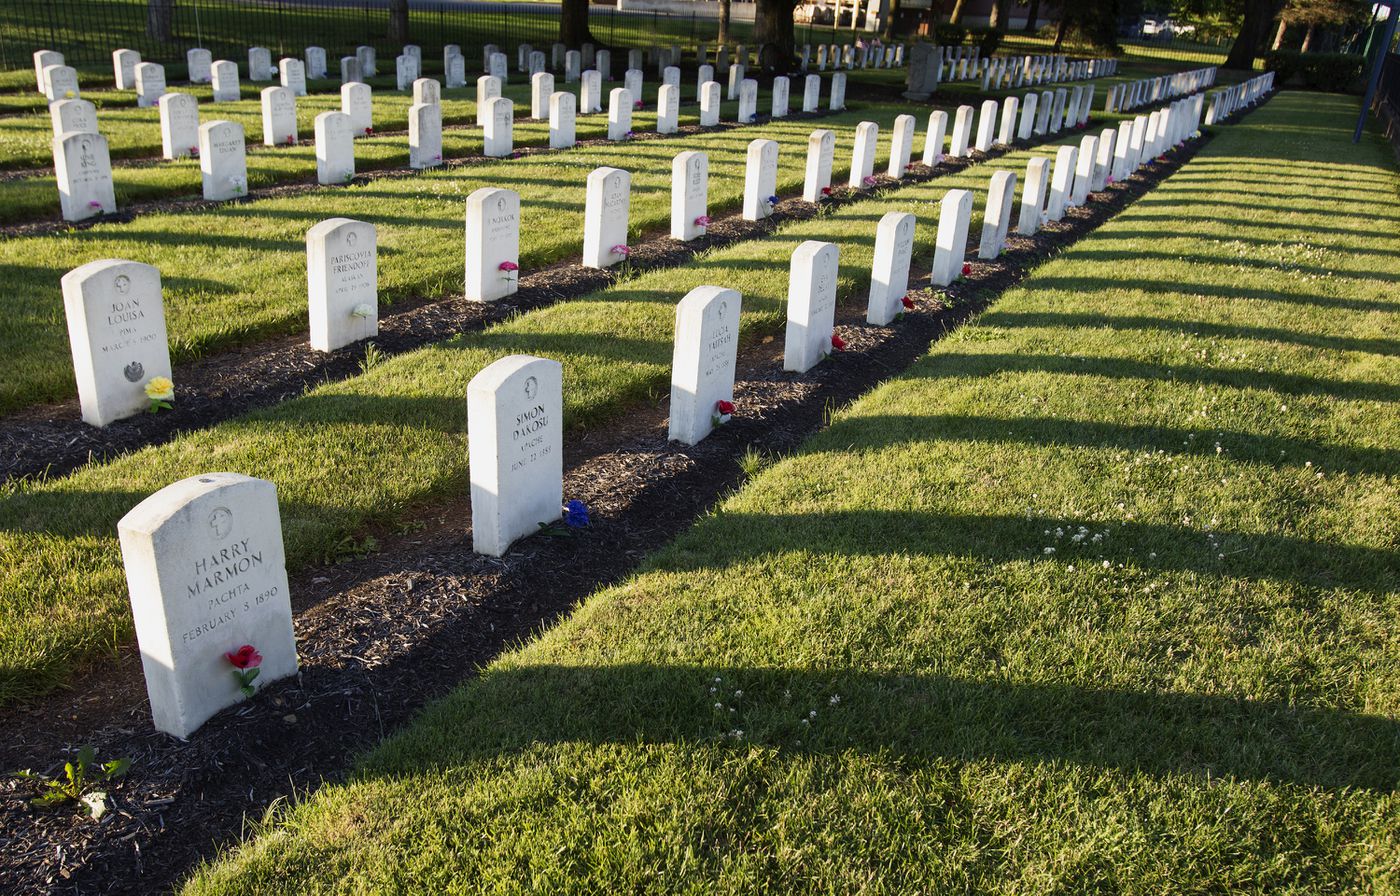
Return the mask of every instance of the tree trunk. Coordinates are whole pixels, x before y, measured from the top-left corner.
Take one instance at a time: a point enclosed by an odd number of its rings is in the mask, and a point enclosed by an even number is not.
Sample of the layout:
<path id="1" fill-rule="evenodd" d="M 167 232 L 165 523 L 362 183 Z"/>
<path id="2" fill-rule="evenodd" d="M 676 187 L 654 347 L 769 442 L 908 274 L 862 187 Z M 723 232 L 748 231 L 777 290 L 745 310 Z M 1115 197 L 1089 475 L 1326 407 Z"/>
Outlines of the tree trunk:
<path id="1" fill-rule="evenodd" d="M 1069 24 L 1069 17 L 1066 11 L 1062 9 L 1057 28 L 1053 49 L 1058 52 L 1061 48 L 1064 40 L 1066 36 Z"/>
<path id="2" fill-rule="evenodd" d="M 173 16 L 175 5 L 175 0 L 150 0 L 148 5 L 147 24 L 147 35 L 153 39 L 163 42 L 170 42 L 173 38 Z"/>
<path id="3" fill-rule="evenodd" d="M 559 42 L 571 49 L 580 49 L 583 44 L 594 42 L 594 38 L 589 27 L 589 0 L 562 0 L 559 33 Z"/>
<path id="4" fill-rule="evenodd" d="M 949 18 L 949 24 L 958 25 L 964 12 L 965 0 L 955 0 L 954 6 Z"/>
<path id="5" fill-rule="evenodd" d="M 1025 33 L 1032 34 L 1037 30 L 1039 9 L 1041 0 L 1030 0 L 1025 24 L 1023 30 Z"/>
<path id="6" fill-rule="evenodd" d="M 732 0 L 719 0 L 719 31 L 717 41 L 718 45 L 727 45 L 730 41 L 731 5 Z"/>
<path id="7" fill-rule="evenodd" d="M 1278 28 L 1272 46 L 1272 50 L 1276 51 L 1281 48 L 1287 28 L 1287 24 L 1286 20 L 1280 19 Z"/>
<path id="8" fill-rule="evenodd" d="M 409 41 L 409 11 L 408 0 L 390 0 L 389 5 L 388 40 L 403 42 Z"/>
<path id="9" fill-rule="evenodd" d="M 793 17 L 796 0 L 757 0 L 753 33 L 753 42 L 758 45 L 760 66 L 766 70 L 786 71 L 792 68 L 795 57 L 795 33 Z"/>
<path id="10" fill-rule="evenodd" d="M 1224 68 L 1237 70 L 1252 71 L 1255 60 L 1266 43 L 1268 33 L 1283 5 L 1283 0 L 1245 0 L 1243 18 L 1239 32 L 1223 65 Z"/>
<path id="11" fill-rule="evenodd" d="M 1009 19 L 1009 6 L 1010 0 L 994 0 L 990 11 L 989 20 L 989 28 L 994 31 L 1006 31 Z"/>
<path id="12" fill-rule="evenodd" d="M 885 15 L 882 34 L 885 41 L 894 41 L 896 37 L 897 21 L 901 5 L 900 0 L 887 0 L 887 7 L 885 10 Z"/>
<path id="13" fill-rule="evenodd" d="M 1309 52 L 1315 35 L 1316 27 L 1316 23 L 1308 23 L 1307 29 L 1300 50 L 1303 53 Z"/>

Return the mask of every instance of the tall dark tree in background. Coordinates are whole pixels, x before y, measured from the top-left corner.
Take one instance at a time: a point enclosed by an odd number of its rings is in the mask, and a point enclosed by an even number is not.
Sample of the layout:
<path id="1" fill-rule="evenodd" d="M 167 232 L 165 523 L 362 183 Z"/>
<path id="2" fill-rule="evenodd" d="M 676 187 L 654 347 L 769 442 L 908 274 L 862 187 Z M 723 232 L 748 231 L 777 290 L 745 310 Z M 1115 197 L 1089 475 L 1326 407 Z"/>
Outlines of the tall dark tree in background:
<path id="1" fill-rule="evenodd" d="M 1023 29 L 1025 33 L 1032 34 L 1037 31 L 1040 6 L 1042 0 L 1030 0 L 1028 7 L 1027 15 Z"/>
<path id="2" fill-rule="evenodd" d="M 760 61 L 764 68 L 788 69 L 795 56 L 794 10 L 798 0 L 756 0 L 753 40 L 760 48 Z"/>
<path id="3" fill-rule="evenodd" d="M 588 22 L 589 10 L 589 0 L 562 0 L 559 35 L 559 42 L 572 49 L 578 49 L 585 43 L 594 42 Z"/>
<path id="4" fill-rule="evenodd" d="M 1117 34 L 1120 11 L 1119 0 L 1064 0 L 1061 6 L 1055 44 L 1055 49 L 1059 49 L 1070 30 L 1075 29 L 1096 46 L 1109 51 L 1118 51 Z"/>
<path id="5" fill-rule="evenodd" d="M 1274 23 L 1284 4 L 1284 0 L 1244 0 L 1242 21 L 1237 35 L 1223 66 L 1228 69 L 1252 70 L 1255 60 L 1267 45 Z"/>
<path id="6" fill-rule="evenodd" d="M 147 14 L 146 30 L 148 36 L 158 41 L 167 42 L 173 40 L 173 17 L 175 5 L 175 0 L 149 0 Z"/>
<path id="7" fill-rule="evenodd" d="M 389 7 L 388 35 L 389 40 L 404 42 L 409 40 L 409 7 L 408 0 L 390 0 Z"/>
<path id="8" fill-rule="evenodd" d="M 717 43 L 720 45 L 726 45 L 731 41 L 730 32 L 732 0 L 719 0 L 719 14 Z"/>
<path id="9" fill-rule="evenodd" d="M 883 24 L 883 28 L 882 37 L 886 42 L 892 41 L 896 38 L 897 22 L 901 8 L 901 4 L 900 0 L 887 0 L 887 7 Z"/>

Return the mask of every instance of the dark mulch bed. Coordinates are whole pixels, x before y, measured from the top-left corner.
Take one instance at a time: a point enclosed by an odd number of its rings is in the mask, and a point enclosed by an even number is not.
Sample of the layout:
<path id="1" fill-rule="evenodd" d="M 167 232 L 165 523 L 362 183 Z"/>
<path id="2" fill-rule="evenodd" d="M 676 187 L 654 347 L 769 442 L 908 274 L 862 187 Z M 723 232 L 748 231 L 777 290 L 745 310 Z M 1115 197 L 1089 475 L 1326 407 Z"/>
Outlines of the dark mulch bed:
<path id="1" fill-rule="evenodd" d="M 97 429 L 82 422 L 77 399 L 23 409 L 0 418 L 0 482 L 26 476 L 60 476 L 90 461 L 104 461 L 137 448 L 165 442 L 180 433 L 202 428 L 301 395 L 306 388 L 358 374 L 366 349 L 361 343 L 330 353 L 314 352 L 299 333 L 213 354 L 175 368 L 179 399 L 174 409 L 154 415 L 140 414 Z M 478 331 L 513 314 L 585 295 L 618 280 L 616 269 L 600 270 L 566 262 L 522 278 L 516 295 L 507 300 L 488 304 L 469 302 L 459 296 L 415 297 L 385 309 L 378 336 L 370 340 L 382 356 L 391 356 L 465 332 Z M 869 191 L 836 188 L 831 199 L 817 206 L 792 196 L 776 205 L 773 216 L 759 222 L 744 221 L 738 214 L 715 221 L 701 238 L 685 243 L 657 233 L 632 248 L 631 267 L 637 272 L 681 265 L 700 252 L 768 234 L 787 223 L 814 217 L 825 206 L 838 207 L 899 186 L 924 182 L 1004 154 L 1008 150 L 998 149 L 986 154 L 974 151 L 972 158 L 946 160 L 934 168 L 915 164 L 901 182 L 881 175 Z"/>
<path id="2" fill-rule="evenodd" d="M 566 613 L 593 590 L 629 574 L 643 555 L 674 537 L 742 479 L 739 460 L 749 448 L 770 453 L 791 452 L 822 425 L 828 408 L 851 400 L 925 354 L 929 344 L 986 307 L 1002 290 L 1137 199 L 1193 155 L 1200 142 L 1112 187 L 1032 238 L 1010 237 L 1005 255 L 993 262 L 973 261 L 971 274 L 946 290 L 914 292 L 918 310 L 887 328 L 867 326 L 855 302 L 839 309 L 838 328 L 849 347 L 802 376 L 781 372 L 781 340 L 767 339 L 740 352 L 734 421 L 691 449 L 666 443 L 665 401 L 629 411 L 623 420 L 568 439 L 565 494 L 588 503 L 595 522 L 575 538 L 527 538 L 500 560 L 472 554 L 467 496 L 417 509 L 410 534 L 382 534 L 382 548 L 371 556 L 297 574 L 293 581 L 302 672 L 212 719 L 186 744 L 151 730 L 137 655 L 133 648 L 46 700 L 0 713 L 7 737 L 0 749 L 0 768 L 48 766 L 78 744 L 94 744 L 100 757 L 132 757 L 133 772 L 111 790 L 111 811 L 97 824 L 65 811 L 29 809 L 27 788 L 10 781 L 0 785 L 0 890 L 19 893 L 146 893 L 166 890 L 202 858 L 239 837 L 246 814 L 256 817 L 270 804 L 343 777 L 357 754 L 409 720 L 415 709 L 465 680 L 500 652 Z"/>

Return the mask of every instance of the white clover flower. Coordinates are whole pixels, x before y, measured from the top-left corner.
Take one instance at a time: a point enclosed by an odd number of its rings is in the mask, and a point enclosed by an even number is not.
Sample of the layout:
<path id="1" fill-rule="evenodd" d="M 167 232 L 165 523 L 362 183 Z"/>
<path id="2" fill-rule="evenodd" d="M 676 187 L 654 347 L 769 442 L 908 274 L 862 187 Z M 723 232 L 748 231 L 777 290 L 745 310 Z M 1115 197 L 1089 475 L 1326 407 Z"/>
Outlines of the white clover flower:
<path id="1" fill-rule="evenodd" d="M 838 705 L 841 701 L 841 697 L 838 695 L 832 695 L 829 700 L 829 704 L 833 706 Z"/>
<path id="2" fill-rule="evenodd" d="M 718 702 L 714 704 L 714 709 L 717 710 L 722 710 L 723 708 L 723 704 Z"/>

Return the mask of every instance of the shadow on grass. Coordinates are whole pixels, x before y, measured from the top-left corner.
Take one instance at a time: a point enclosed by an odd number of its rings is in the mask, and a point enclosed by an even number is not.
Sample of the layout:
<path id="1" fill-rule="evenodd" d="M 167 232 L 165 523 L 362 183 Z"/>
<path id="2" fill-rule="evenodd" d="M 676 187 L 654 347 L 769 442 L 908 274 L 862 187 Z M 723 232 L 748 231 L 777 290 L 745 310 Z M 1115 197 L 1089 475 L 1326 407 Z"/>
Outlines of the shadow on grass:
<path id="1" fill-rule="evenodd" d="M 1400 782 L 1400 722 L 1333 709 L 1165 692 L 1139 692 L 1024 681 L 974 680 L 932 674 L 876 674 L 862 669 L 769 669 L 706 666 L 537 666 L 490 672 L 432 710 L 380 758 L 370 758 L 369 774 L 425 774 L 539 745 L 571 742 L 635 746 L 653 743 L 735 744 L 743 752 L 758 743 L 786 753 L 843 755 L 853 750 L 915 761 L 1055 762 L 1114 769 L 1130 774 L 1184 775 L 1201 781 L 1230 777 L 1308 787 L 1363 789 L 1391 794 Z M 714 711 L 710 688 L 717 677 L 725 690 L 720 696 L 741 710 L 733 714 Z M 745 731 L 743 742 L 725 739 L 733 728 Z M 742 700 L 727 699 L 732 690 L 743 690 Z M 816 709 L 815 721 L 801 724 Z"/>
<path id="2" fill-rule="evenodd" d="M 983 321 L 990 326 L 1013 328 L 1036 328 L 1069 327 L 1107 328 L 1119 331 L 1151 330 L 1227 339 L 1249 339 L 1278 342 L 1337 351 L 1361 352 L 1393 356 L 1400 355 L 1400 340 L 1357 338 L 1266 327 L 1254 327 L 1233 323 L 1227 325 L 1197 320 L 1163 318 L 1137 315 L 1125 316 L 1072 313 L 1031 313 L 993 311 L 984 316 Z"/>

